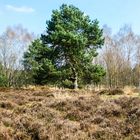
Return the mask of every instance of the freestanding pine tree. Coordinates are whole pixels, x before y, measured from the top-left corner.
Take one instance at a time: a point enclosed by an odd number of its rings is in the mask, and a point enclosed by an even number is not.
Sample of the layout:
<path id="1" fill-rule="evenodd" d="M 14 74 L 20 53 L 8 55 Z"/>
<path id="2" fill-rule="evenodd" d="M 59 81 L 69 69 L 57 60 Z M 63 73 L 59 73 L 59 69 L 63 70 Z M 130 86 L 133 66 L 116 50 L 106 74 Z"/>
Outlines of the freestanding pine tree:
<path id="1" fill-rule="evenodd" d="M 90 83 L 91 81 L 95 81 L 101 77 L 105 74 L 104 70 L 99 66 L 95 66 L 92 64 L 93 58 L 97 56 L 97 54 L 96 50 L 102 46 L 104 42 L 103 33 L 102 29 L 99 28 L 98 22 L 97 20 L 91 21 L 89 17 L 87 16 L 77 8 L 72 5 L 67 5 L 63 4 L 60 8 L 59 10 L 54 10 L 52 13 L 51 19 L 47 22 L 47 28 L 46 33 L 41 36 L 41 39 L 42 47 L 35 45 L 36 43 L 32 44 L 32 46 L 30 46 L 30 50 L 34 50 L 35 51 L 30 51 L 27 53 L 25 53 L 25 60 L 33 59 L 35 60 L 34 64 L 38 64 L 39 65 L 34 65 L 33 69 L 36 69 L 36 79 L 40 79 L 40 80 L 45 78 L 43 77 L 49 77 L 50 74 L 51 75 L 51 72 L 60 73 L 56 75 L 58 75 L 62 77 L 64 77 L 64 73 L 69 76 L 65 77 L 65 78 L 69 80 L 73 83 L 73 88 L 78 88 L 78 83 L 87 83 L 85 82 Z M 41 54 L 41 58 L 39 59 L 34 59 L 37 54 L 39 55 Z M 45 53 L 43 47 L 44 49 L 45 46 L 46 50 L 52 50 L 48 52 L 50 53 Z M 44 76 L 45 68 L 47 67 L 46 76 Z M 31 54 L 39 51 L 40 53 L 36 53 L 32 56 Z M 59 78 L 60 81 L 64 78 Z M 46 60 L 44 61 L 45 58 L 47 58 L 47 62 Z M 40 73 L 40 78 L 38 76 Z M 42 53 L 40 52 L 42 49 Z M 41 60 L 43 57 L 43 61 Z M 48 72 L 48 68 L 49 66 L 49 70 Z M 53 68 L 53 70 L 50 69 Z M 40 72 L 43 71 L 43 73 Z M 50 56 L 52 57 L 47 57 Z M 30 64 L 31 65 L 34 63 Z"/>
<path id="2" fill-rule="evenodd" d="M 57 10 L 53 11 L 53 13 L 51 17 L 51 20 L 47 22 L 47 31 L 46 35 L 42 35 L 42 37 L 43 43 L 48 44 L 53 48 L 57 50 L 57 58 L 61 60 L 60 62 L 62 66 L 64 63 L 69 65 L 71 70 L 72 70 L 73 75 L 72 79 L 73 77 L 74 88 L 78 88 L 78 81 L 79 71 L 83 69 L 82 67 L 87 67 L 89 64 L 89 60 L 87 59 L 90 59 L 90 63 L 92 63 L 92 59 L 96 56 L 96 49 L 101 47 L 101 45 L 103 45 L 104 40 L 102 35 L 102 31 L 99 27 L 98 22 L 97 20 L 91 21 L 88 16 L 87 16 L 77 8 L 72 5 L 68 6 L 64 4 L 60 7 L 60 10 Z M 82 66 L 83 60 L 84 58 L 88 60 L 87 65 L 86 63 Z"/>

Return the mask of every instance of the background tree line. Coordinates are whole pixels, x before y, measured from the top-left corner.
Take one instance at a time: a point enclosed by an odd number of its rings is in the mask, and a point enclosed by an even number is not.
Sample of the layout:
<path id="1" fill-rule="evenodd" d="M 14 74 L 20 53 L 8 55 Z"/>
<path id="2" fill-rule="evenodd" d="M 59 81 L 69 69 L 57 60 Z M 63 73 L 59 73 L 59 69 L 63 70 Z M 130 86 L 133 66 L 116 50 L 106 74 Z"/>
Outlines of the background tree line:
<path id="1" fill-rule="evenodd" d="M 20 25 L 16 25 L 18 26 L 8 27 L 0 36 L 0 86 L 5 87 L 18 87 L 27 84 L 27 74 L 22 64 L 23 59 L 23 55 L 24 53 L 27 49 L 32 40 L 33 40 L 34 36 L 33 34 L 28 32 L 28 30 L 24 28 Z"/>
<path id="2" fill-rule="evenodd" d="M 99 63 L 103 65 L 106 71 L 106 75 L 102 81 L 101 84 L 102 84 L 108 87 L 123 87 L 127 85 L 130 86 L 137 86 L 137 88 L 140 84 L 140 36 L 134 33 L 130 25 L 124 25 L 116 34 L 112 35 L 111 30 L 106 24 L 104 27 L 104 34 L 105 40 L 104 47 L 101 48 L 103 49 L 99 52 L 99 56 L 96 58 L 95 63 Z"/>
<path id="3" fill-rule="evenodd" d="M 26 85 L 31 84 L 38 84 L 42 85 L 47 84 L 58 86 L 69 87 L 70 89 L 73 85 L 76 89 L 78 85 L 80 87 L 87 85 L 103 85 L 107 87 L 123 87 L 127 85 L 136 86 L 140 86 L 140 36 L 134 33 L 130 25 L 124 25 L 116 34 L 112 34 L 111 29 L 106 25 L 103 26 L 103 30 L 99 28 L 98 21 L 96 20 L 91 21 L 89 17 L 87 16 L 77 8 L 73 6 L 62 5 L 59 10 L 54 10 L 52 14 L 52 18 L 47 23 L 47 28 L 46 33 L 37 39 L 35 39 L 35 35 L 29 32 L 21 26 L 8 27 L 4 33 L 0 35 L 0 86 L 12 87 L 17 87 Z"/>

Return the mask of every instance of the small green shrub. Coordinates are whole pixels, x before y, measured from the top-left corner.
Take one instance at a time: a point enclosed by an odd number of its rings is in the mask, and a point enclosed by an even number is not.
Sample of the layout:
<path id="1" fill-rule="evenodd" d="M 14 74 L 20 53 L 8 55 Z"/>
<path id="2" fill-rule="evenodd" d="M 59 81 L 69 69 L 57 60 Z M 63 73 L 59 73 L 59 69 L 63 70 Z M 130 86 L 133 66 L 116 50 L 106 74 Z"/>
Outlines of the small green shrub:
<path id="1" fill-rule="evenodd" d="M 6 76 L 2 74 L 0 74 L 0 87 L 7 87 L 8 85 L 8 80 Z"/>
<path id="2" fill-rule="evenodd" d="M 67 79 L 66 80 L 62 82 L 62 86 L 65 88 L 68 88 L 73 89 L 73 85 L 72 81 L 71 81 Z"/>

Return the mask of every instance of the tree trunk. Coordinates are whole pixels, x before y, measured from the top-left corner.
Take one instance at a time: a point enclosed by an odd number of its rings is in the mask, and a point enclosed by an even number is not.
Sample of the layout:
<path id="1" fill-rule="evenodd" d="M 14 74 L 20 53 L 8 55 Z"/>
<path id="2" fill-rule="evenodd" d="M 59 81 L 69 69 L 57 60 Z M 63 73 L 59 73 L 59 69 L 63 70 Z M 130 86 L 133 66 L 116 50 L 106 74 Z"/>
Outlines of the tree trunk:
<path id="1" fill-rule="evenodd" d="M 77 89 L 78 87 L 78 78 L 79 77 L 75 76 L 74 83 L 74 89 Z"/>
<path id="2" fill-rule="evenodd" d="M 73 83 L 74 89 L 77 89 L 78 87 L 78 75 L 75 68 L 73 67 L 72 69 L 74 78 L 73 76 Z"/>

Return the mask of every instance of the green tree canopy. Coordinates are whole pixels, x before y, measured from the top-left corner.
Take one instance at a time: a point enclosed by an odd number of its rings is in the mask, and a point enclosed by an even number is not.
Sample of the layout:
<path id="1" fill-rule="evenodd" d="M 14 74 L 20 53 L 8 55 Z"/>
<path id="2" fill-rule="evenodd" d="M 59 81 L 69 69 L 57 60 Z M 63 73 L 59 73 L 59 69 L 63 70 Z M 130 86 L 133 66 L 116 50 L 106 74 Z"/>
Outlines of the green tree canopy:
<path id="1" fill-rule="evenodd" d="M 46 33 L 42 35 L 40 40 L 35 40 L 29 48 L 28 52 L 25 53 L 25 57 L 24 64 L 29 67 L 33 70 L 34 76 L 36 83 L 40 84 L 44 84 L 48 82 L 54 81 L 51 79 L 55 79 L 55 83 L 57 81 L 61 82 L 66 80 L 73 84 L 73 87 L 76 88 L 78 87 L 78 83 L 81 83 L 81 80 L 89 79 L 87 81 L 88 84 L 92 81 L 98 81 L 99 77 L 102 77 L 105 73 L 103 69 L 99 66 L 94 67 L 92 62 L 93 58 L 97 56 L 96 50 L 102 46 L 104 42 L 103 33 L 102 29 L 99 28 L 99 24 L 97 20 L 90 20 L 89 16 L 87 16 L 77 8 L 72 5 L 67 5 L 63 4 L 59 10 L 54 10 L 52 13 L 51 20 L 47 21 L 47 28 Z M 89 78 L 85 78 L 87 73 Z"/>

